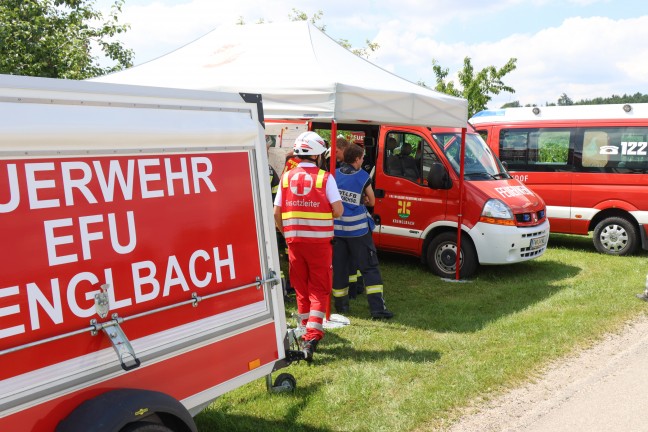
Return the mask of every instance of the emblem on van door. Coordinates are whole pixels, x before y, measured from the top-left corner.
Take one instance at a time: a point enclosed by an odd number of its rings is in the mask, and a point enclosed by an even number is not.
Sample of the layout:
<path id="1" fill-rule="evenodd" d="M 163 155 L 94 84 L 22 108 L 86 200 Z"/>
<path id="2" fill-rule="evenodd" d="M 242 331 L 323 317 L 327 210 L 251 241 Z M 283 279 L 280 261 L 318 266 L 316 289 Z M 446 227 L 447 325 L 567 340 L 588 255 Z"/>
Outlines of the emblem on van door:
<path id="1" fill-rule="evenodd" d="M 410 211 L 409 209 L 411 205 L 410 201 L 399 200 L 398 203 L 398 213 L 399 217 L 403 219 L 407 219 L 410 215 Z"/>

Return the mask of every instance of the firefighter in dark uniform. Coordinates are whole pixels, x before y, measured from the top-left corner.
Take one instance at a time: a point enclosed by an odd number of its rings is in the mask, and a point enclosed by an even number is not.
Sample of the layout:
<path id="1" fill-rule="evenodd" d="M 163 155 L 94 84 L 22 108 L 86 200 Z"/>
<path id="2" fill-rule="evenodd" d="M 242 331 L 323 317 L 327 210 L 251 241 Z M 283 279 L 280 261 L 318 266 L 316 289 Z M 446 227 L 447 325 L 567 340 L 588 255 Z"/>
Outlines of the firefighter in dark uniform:
<path id="1" fill-rule="evenodd" d="M 336 311 L 343 313 L 349 311 L 349 263 L 354 260 L 363 276 L 371 317 L 377 319 L 388 319 L 393 317 L 393 313 L 386 308 L 383 296 L 383 281 L 379 270 L 376 250 L 372 237 L 372 231 L 375 226 L 373 220 L 367 210 L 366 205 L 373 206 L 375 202 L 375 198 L 370 179 L 369 174 L 361 168 L 364 152 L 363 148 L 351 143 L 344 153 L 344 165 L 336 171 L 336 179 L 342 200 L 344 212 L 334 223 L 334 230 L 335 240 L 333 258 L 334 273 L 333 278 L 333 294 Z"/>

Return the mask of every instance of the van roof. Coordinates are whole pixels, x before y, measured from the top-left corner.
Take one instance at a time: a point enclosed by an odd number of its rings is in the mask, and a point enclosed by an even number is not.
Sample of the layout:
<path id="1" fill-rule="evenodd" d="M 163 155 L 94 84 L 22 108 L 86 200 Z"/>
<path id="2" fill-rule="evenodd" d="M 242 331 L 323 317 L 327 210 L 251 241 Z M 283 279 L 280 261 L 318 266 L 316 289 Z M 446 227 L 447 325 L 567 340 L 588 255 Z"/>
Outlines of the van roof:
<path id="1" fill-rule="evenodd" d="M 516 121 L 570 120 L 599 119 L 648 119 L 648 103 L 635 103 L 631 104 L 574 105 L 564 106 L 529 107 L 510 108 L 494 110 L 486 110 L 476 113 L 469 121 L 472 125 L 476 125 L 486 123 L 498 123 Z"/>

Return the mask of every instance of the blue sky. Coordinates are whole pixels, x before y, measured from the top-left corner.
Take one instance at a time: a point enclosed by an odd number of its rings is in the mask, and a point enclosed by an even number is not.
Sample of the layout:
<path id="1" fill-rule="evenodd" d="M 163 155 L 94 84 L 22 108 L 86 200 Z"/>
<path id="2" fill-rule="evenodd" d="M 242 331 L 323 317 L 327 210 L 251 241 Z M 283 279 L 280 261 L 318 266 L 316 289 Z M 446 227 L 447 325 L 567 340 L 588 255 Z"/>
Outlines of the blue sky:
<path id="1" fill-rule="evenodd" d="M 504 82 L 516 90 L 515 94 L 503 93 L 494 97 L 488 107 L 495 108 L 504 103 L 517 100 L 524 104 L 555 103 L 563 92 L 574 100 L 627 93 L 648 93 L 648 0 L 450 0 L 330 0 L 326 2 L 304 0 L 126 0 L 121 16 L 123 22 L 131 23 L 131 30 L 121 38 L 127 46 L 135 50 L 135 64 L 153 59 L 186 44 L 217 27 L 236 23 L 241 16 L 248 25 L 262 19 L 268 22 L 285 22 L 294 8 L 312 15 L 321 9 L 323 16 L 319 23 L 326 25 L 326 33 L 334 39 L 347 39 L 356 47 L 363 46 L 367 39 L 381 46 L 368 60 L 411 81 L 423 81 L 433 86 L 432 58 L 455 74 L 462 66 L 464 57 L 470 57 L 476 70 L 492 65 L 500 67 L 511 57 L 517 58 L 517 69 L 505 77 Z M 108 7 L 110 0 L 98 0 L 97 5 L 103 9 Z"/>

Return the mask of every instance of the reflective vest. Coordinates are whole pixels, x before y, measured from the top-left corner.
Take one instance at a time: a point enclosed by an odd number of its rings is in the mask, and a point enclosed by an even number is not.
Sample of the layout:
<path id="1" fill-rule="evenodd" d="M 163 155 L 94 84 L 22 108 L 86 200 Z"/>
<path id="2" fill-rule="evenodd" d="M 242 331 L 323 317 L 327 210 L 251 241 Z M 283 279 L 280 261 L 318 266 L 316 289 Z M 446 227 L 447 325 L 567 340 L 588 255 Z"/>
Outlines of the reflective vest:
<path id="1" fill-rule="evenodd" d="M 281 207 L 284 236 L 287 243 L 296 242 L 309 242 L 316 243 L 329 242 L 333 235 L 333 226 L 332 207 L 326 196 L 326 189 L 329 173 L 313 166 L 314 167 L 297 167 L 282 176 L 282 203 Z"/>
<path id="2" fill-rule="evenodd" d="M 369 178 L 369 174 L 365 171 L 361 169 L 352 173 L 345 173 L 340 169 L 336 169 L 336 180 L 342 200 L 344 211 L 342 216 L 335 220 L 334 225 L 334 232 L 335 236 L 346 237 L 358 237 L 366 234 L 370 230 L 369 220 L 370 216 L 362 201 L 363 192 Z"/>

